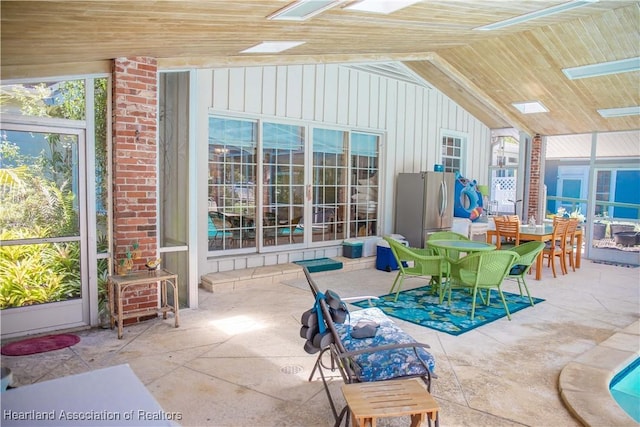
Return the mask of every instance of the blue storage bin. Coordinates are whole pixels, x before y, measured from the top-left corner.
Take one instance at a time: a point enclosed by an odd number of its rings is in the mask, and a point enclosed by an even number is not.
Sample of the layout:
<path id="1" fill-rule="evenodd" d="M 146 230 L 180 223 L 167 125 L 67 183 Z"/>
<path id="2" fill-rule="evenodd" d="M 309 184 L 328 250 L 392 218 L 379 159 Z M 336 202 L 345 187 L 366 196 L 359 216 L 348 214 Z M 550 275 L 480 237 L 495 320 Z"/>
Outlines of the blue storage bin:
<path id="1" fill-rule="evenodd" d="M 345 240 L 343 243 L 343 256 L 347 258 L 361 258 L 362 256 L 364 242 L 360 241 L 353 241 Z"/>

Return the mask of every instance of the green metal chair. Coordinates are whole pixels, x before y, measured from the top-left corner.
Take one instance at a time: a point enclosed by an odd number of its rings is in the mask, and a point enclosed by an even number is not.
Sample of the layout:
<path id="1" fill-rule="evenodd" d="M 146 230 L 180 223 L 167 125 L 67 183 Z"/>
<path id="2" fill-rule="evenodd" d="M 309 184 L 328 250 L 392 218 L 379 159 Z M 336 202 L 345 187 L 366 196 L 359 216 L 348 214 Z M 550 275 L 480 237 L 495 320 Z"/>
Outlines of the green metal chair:
<path id="1" fill-rule="evenodd" d="M 384 240 L 388 242 L 392 253 L 398 265 L 398 273 L 389 292 L 390 293 L 396 292 L 394 301 L 396 302 L 405 277 L 430 277 L 430 283 L 435 293 L 437 290 L 441 303 L 443 298 L 442 289 L 442 280 L 446 281 L 447 275 L 447 262 L 445 256 L 436 255 L 429 249 L 424 249 L 407 247 L 396 240 L 389 237 L 384 237 Z"/>
<path id="2" fill-rule="evenodd" d="M 471 290 L 472 302 L 471 320 L 474 319 L 476 303 L 476 299 L 479 293 L 482 300 L 486 302 L 482 294 L 482 290 L 487 289 L 486 304 L 490 304 L 490 291 L 497 288 L 509 320 L 511 319 L 501 286 L 510 269 L 519 256 L 518 254 L 512 251 L 502 251 L 496 250 L 488 252 L 478 252 L 470 254 L 460 259 L 452 264 L 451 275 L 448 280 L 447 285 L 449 295 L 448 300 L 449 306 L 451 302 L 451 292 L 452 288 L 461 288 Z"/>
<path id="3" fill-rule="evenodd" d="M 518 254 L 519 256 L 514 263 L 507 276 L 507 279 L 516 280 L 519 287 L 520 294 L 522 297 L 522 286 L 524 286 L 532 307 L 534 304 L 526 283 L 525 277 L 528 273 L 545 246 L 545 242 L 539 242 L 531 241 L 517 246 L 508 250 Z"/>

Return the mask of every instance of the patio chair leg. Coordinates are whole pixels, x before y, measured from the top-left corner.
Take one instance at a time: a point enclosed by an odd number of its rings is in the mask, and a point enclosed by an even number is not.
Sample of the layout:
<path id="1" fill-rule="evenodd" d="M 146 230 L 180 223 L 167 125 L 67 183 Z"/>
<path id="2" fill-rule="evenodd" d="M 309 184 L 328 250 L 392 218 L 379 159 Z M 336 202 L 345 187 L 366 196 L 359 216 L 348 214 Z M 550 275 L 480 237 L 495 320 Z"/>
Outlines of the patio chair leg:
<path id="1" fill-rule="evenodd" d="M 472 303 L 471 320 L 475 319 L 474 318 L 476 303 L 477 292 L 477 288 L 475 286 L 473 289 L 472 299 Z M 481 298 L 482 298 L 482 294 L 480 293 Z"/>
<path id="2" fill-rule="evenodd" d="M 345 419 L 345 427 L 349 427 L 350 413 L 349 407 L 345 406 L 342 410 L 339 416 L 334 425 L 334 427 L 339 427 L 341 424 L 343 419 Z"/>
<path id="3" fill-rule="evenodd" d="M 398 297 L 400 292 L 402 288 L 402 284 L 404 280 L 404 277 L 402 277 L 399 282 L 397 286 L 396 294 L 394 300 L 394 302 L 397 302 Z"/>
<path id="4" fill-rule="evenodd" d="M 320 374 L 327 397 L 329 401 L 332 412 L 336 421 L 338 421 L 342 415 L 340 415 L 338 413 L 333 400 L 325 377 L 321 366 L 317 365 L 318 369 L 318 371 Z M 341 412 L 341 414 L 344 412 L 344 408 Z"/>
<path id="5" fill-rule="evenodd" d="M 393 293 L 395 291 L 397 284 L 399 287 L 398 280 L 399 278 L 400 280 L 401 272 L 398 272 L 390 290 L 389 293 Z"/>
<path id="6" fill-rule="evenodd" d="M 449 279 L 445 277 L 444 281 L 441 281 L 438 288 L 439 304 L 442 304 L 444 299 L 445 294 L 449 288 L 449 294 L 450 292 L 450 288 Z"/>
<path id="7" fill-rule="evenodd" d="M 501 289 L 499 287 L 498 290 L 507 314 L 508 320 L 511 320 L 510 314 L 505 298 L 503 293 Z"/>
<path id="8" fill-rule="evenodd" d="M 560 258 L 560 262 L 561 268 L 563 275 L 566 275 L 568 271 L 567 269 L 566 260 L 564 253 L 563 253 Z"/>
<path id="9" fill-rule="evenodd" d="M 481 298 L 484 304 L 488 306 L 490 304 L 491 290 L 492 289 L 487 289 L 487 298 L 486 302 L 485 302 L 481 292 L 480 293 Z"/>
<path id="10" fill-rule="evenodd" d="M 528 296 L 530 303 L 531 306 L 534 306 L 534 303 L 529 291 L 528 287 L 524 278 L 523 276 L 522 279 L 521 278 L 517 278 L 518 284 L 520 288 L 520 285 L 521 287 L 520 280 L 522 280 L 522 283 Z M 520 294 L 522 297 L 522 290 L 520 290 Z"/>

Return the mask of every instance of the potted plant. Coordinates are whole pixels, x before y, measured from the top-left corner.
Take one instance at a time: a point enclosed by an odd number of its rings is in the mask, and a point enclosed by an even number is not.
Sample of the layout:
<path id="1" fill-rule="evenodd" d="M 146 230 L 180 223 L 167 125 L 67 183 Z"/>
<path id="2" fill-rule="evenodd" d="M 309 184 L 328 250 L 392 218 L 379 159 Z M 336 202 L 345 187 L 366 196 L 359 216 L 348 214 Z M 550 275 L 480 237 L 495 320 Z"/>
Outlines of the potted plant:
<path id="1" fill-rule="evenodd" d="M 136 242 L 133 242 L 131 246 L 132 246 L 131 254 L 133 259 L 140 259 L 142 255 L 142 252 L 139 246 L 139 244 L 136 240 Z"/>

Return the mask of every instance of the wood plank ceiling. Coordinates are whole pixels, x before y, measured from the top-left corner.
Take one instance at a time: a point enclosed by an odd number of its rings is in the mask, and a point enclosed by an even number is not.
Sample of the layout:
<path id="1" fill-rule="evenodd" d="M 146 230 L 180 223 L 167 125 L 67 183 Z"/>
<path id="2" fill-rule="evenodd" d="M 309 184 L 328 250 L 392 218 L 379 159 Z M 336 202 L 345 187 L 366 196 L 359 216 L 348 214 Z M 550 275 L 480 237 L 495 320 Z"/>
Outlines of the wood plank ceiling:
<path id="1" fill-rule="evenodd" d="M 561 72 L 563 68 L 640 56 L 640 3 L 636 1 L 608 0 L 587 3 L 582 7 L 493 31 L 479 31 L 474 28 L 560 4 L 567 0 L 533 1 L 425 0 L 388 15 L 358 12 L 345 9 L 352 1 L 347 1 L 306 21 L 274 21 L 265 18 L 291 1 L 286 0 L 196 1 L 23 1 L 3 0 L 1 11 L 1 68 L 3 80 L 108 71 L 111 58 L 130 56 L 150 56 L 158 58 L 160 69 L 182 69 L 192 67 L 208 67 L 323 63 L 363 63 L 385 61 L 400 61 L 492 128 L 516 127 L 532 134 L 556 135 L 640 129 L 640 115 L 606 119 L 597 114 L 598 109 L 640 105 L 640 71 L 571 81 Z M 245 54 L 239 52 L 260 42 L 282 40 L 305 41 L 302 45 L 278 54 Z M 549 113 L 521 114 L 511 104 L 515 102 L 538 100 L 549 109 Z"/>

